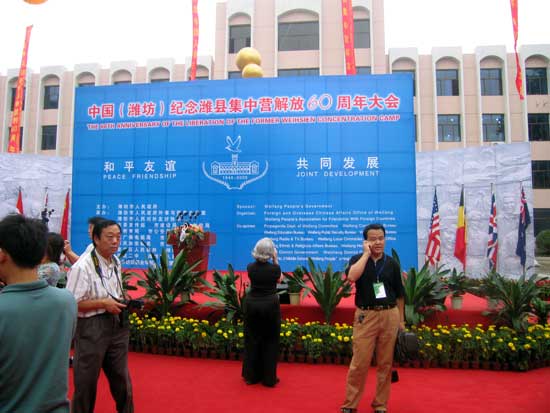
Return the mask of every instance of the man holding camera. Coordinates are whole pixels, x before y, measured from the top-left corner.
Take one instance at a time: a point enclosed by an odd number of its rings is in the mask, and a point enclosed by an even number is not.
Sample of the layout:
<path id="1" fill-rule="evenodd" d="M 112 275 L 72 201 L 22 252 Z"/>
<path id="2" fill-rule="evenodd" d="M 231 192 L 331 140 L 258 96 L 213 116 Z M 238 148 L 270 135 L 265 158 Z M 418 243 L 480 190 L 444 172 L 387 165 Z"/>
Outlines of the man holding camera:
<path id="1" fill-rule="evenodd" d="M 69 273 L 67 287 L 73 294 L 78 304 L 78 319 L 75 337 L 74 372 L 74 392 L 72 406 L 72 413 L 93 413 L 95 404 L 98 377 L 102 367 L 108 380 L 111 393 L 115 401 L 118 413 L 130 413 L 134 411 L 132 389 L 128 368 L 128 348 L 129 334 L 128 311 L 124 302 L 121 274 L 121 264 L 115 254 L 119 247 L 121 238 L 121 228 L 117 222 L 110 220 L 103 220 L 93 227 L 92 240 L 95 247 L 88 255 L 84 256 L 74 264 Z"/>

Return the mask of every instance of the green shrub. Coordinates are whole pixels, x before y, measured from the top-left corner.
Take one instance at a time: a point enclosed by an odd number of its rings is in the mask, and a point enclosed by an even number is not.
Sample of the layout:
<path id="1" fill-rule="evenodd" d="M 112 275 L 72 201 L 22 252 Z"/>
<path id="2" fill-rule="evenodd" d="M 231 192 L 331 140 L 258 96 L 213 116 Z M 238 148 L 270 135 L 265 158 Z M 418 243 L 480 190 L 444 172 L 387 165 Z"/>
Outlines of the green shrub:
<path id="1" fill-rule="evenodd" d="M 539 256 L 550 256 L 550 230 L 542 230 L 536 237 L 536 243 L 535 241 L 536 248 L 535 253 Z"/>

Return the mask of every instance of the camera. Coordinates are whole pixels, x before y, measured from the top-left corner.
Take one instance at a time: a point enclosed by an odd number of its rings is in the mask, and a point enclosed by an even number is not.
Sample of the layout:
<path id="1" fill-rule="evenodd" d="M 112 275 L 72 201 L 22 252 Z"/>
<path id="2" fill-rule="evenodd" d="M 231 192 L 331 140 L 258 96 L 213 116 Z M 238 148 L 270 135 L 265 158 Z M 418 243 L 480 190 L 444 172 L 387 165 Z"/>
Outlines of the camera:
<path id="1" fill-rule="evenodd" d="M 126 305 L 127 306 L 126 309 L 133 309 L 138 310 L 142 309 L 144 304 L 143 300 L 135 299 L 132 299 L 128 300 L 122 300 L 121 303 Z"/>
<path id="2" fill-rule="evenodd" d="M 129 327 L 129 318 L 130 310 L 140 310 L 143 306 L 143 300 L 129 299 L 131 300 L 120 300 L 120 304 L 121 303 L 126 305 L 126 307 L 121 309 L 119 316 L 120 327 L 125 328 Z"/>

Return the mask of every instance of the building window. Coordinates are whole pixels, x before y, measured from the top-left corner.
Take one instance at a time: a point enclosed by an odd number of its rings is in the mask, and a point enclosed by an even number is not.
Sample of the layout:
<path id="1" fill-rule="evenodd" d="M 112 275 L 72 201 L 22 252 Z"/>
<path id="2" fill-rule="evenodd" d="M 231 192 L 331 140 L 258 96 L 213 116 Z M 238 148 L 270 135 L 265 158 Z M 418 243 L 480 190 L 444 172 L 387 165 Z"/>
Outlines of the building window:
<path id="1" fill-rule="evenodd" d="M 534 226 L 534 232 L 535 236 L 539 234 L 542 230 L 550 230 L 550 208 L 533 208 Z"/>
<path id="2" fill-rule="evenodd" d="M 15 104 L 16 88 L 14 87 L 15 88 L 11 88 L 11 103 L 10 110 L 13 111 L 14 109 Z M 25 108 L 25 104 L 26 88 L 24 88 L 23 91 L 23 95 L 22 106 L 21 110 L 23 111 Z"/>
<path id="3" fill-rule="evenodd" d="M 319 24 L 316 20 L 311 22 L 279 23 L 278 28 L 278 50 L 281 51 L 309 50 L 319 50 Z"/>
<path id="4" fill-rule="evenodd" d="M 95 83 L 91 82 L 80 82 L 82 83 L 78 83 L 78 87 L 86 87 L 95 86 Z"/>
<path id="5" fill-rule="evenodd" d="M 42 135 L 41 150 L 56 150 L 56 145 L 57 125 L 46 125 L 42 127 Z"/>
<path id="6" fill-rule="evenodd" d="M 447 69 L 443 70 L 436 70 L 437 96 L 459 96 L 459 91 L 458 70 L 454 69 Z"/>
<path id="7" fill-rule="evenodd" d="M 247 25 L 235 25 L 229 26 L 229 53 L 236 53 L 242 48 L 251 46 L 251 27 L 248 23 Z"/>
<path id="8" fill-rule="evenodd" d="M 409 73 L 412 75 L 413 83 L 413 96 L 416 96 L 416 77 L 415 70 L 411 69 L 413 70 L 392 70 L 392 73 Z"/>
<path id="9" fill-rule="evenodd" d="M 20 134 L 19 151 L 21 152 L 23 148 L 23 127 L 20 127 Z M 9 127 L 8 130 L 8 146 L 9 144 L 9 137 L 11 134 L 11 127 Z"/>
<path id="10" fill-rule="evenodd" d="M 59 85 L 54 85 L 52 86 L 45 86 L 44 90 L 44 94 L 43 109 L 58 109 L 59 103 Z"/>
<path id="11" fill-rule="evenodd" d="M 317 68 L 302 68 L 300 69 L 279 69 L 278 72 L 278 77 L 304 76 L 318 76 L 319 74 L 319 69 Z"/>
<path id="12" fill-rule="evenodd" d="M 227 78 L 230 79 L 238 79 L 242 78 L 242 72 L 240 71 L 229 71 L 228 74 Z"/>
<path id="13" fill-rule="evenodd" d="M 550 139 L 549 114 L 528 114 L 528 131 L 529 141 L 549 141 Z"/>
<path id="14" fill-rule="evenodd" d="M 438 115 L 438 142 L 460 142 L 461 140 L 460 119 L 460 115 L 456 114 L 452 115 Z"/>
<path id="15" fill-rule="evenodd" d="M 504 114 L 482 114 L 483 134 L 483 142 L 505 142 L 504 121 Z"/>
<path id="16" fill-rule="evenodd" d="M 526 68 L 526 75 L 527 95 L 544 95 L 548 94 L 547 72 L 547 68 Z"/>
<path id="17" fill-rule="evenodd" d="M 370 48 L 370 19 L 354 19 L 354 48 Z"/>
<path id="18" fill-rule="evenodd" d="M 496 68 L 492 69 L 481 69 L 480 73 L 481 93 L 482 96 L 502 96 L 502 72 L 500 68 Z"/>
<path id="19" fill-rule="evenodd" d="M 169 82 L 169 79 L 164 78 L 160 78 L 158 79 L 150 79 L 150 83 L 156 83 Z"/>
<path id="20" fill-rule="evenodd" d="M 120 80 L 118 81 L 114 81 L 113 84 L 116 85 L 127 84 L 131 84 L 131 80 Z"/>
<path id="21" fill-rule="evenodd" d="M 532 180 L 534 189 L 550 189 L 550 160 L 543 160 L 541 161 L 532 161 Z"/>
<path id="22" fill-rule="evenodd" d="M 370 75 L 371 73 L 371 67 L 369 66 L 356 66 L 356 73 L 359 74 L 363 74 Z"/>

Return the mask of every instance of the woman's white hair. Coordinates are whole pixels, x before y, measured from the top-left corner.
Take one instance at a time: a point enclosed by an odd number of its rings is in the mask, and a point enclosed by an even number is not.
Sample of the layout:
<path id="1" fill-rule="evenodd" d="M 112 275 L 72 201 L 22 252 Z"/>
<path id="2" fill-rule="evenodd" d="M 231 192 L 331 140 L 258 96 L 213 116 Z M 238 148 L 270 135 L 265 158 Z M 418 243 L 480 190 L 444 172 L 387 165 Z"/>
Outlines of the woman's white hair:
<path id="1" fill-rule="evenodd" d="M 275 247 L 273 241 L 269 238 L 261 238 L 256 244 L 252 252 L 252 256 L 258 261 L 265 262 L 272 258 L 273 258 L 275 251 Z"/>

